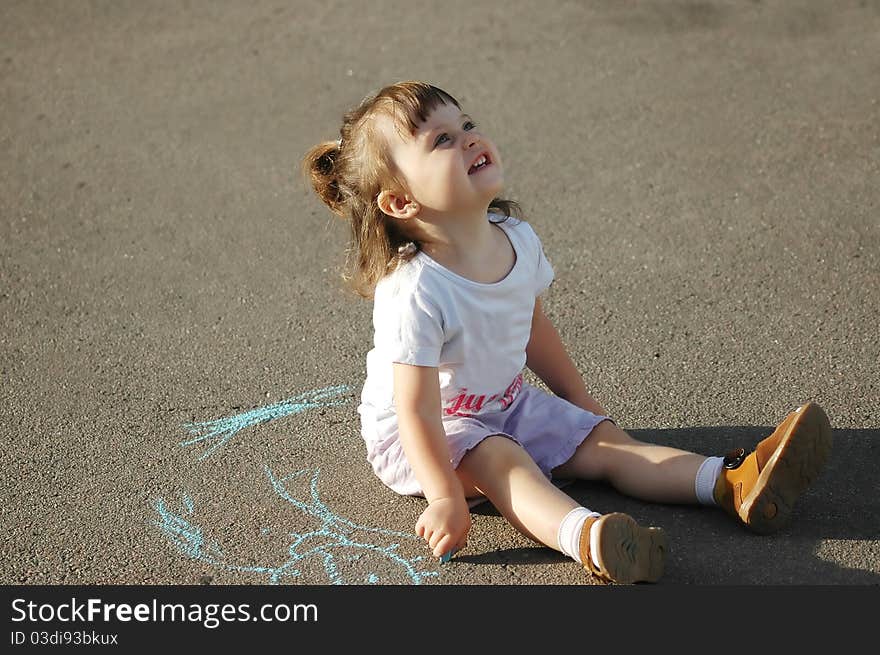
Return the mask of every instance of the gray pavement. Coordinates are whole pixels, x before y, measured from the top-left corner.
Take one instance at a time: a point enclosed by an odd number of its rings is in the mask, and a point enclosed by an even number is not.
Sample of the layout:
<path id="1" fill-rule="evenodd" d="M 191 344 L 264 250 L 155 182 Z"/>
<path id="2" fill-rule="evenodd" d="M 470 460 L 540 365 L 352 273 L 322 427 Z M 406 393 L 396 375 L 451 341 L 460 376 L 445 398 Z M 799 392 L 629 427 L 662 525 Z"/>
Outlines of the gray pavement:
<path id="1" fill-rule="evenodd" d="M 827 409 L 834 431 L 835 447 L 827 469 L 797 505 L 792 526 L 772 538 L 750 535 L 716 510 L 635 502 L 600 484 L 575 483 L 566 490 L 593 510 L 627 512 L 670 533 L 670 559 L 663 585 L 876 585 L 880 580 L 880 503 L 876 492 L 880 434 L 880 2 L 728 2 L 690 1 L 494 2 L 44 2 L 5 0 L 0 8 L 0 447 L 3 466 L 0 583 L 593 584 L 577 565 L 519 535 L 488 504 L 475 508 L 469 548 L 440 567 L 411 532 L 423 501 L 396 497 L 374 478 L 364 458 L 355 408 L 370 339 L 370 304 L 349 296 L 338 281 L 347 227 L 330 216 L 297 175 L 301 153 L 320 140 L 334 138 L 343 112 L 377 87 L 401 79 L 428 79 L 456 95 L 498 143 L 507 166 L 508 196 L 520 200 L 558 275 L 544 302 L 591 389 L 622 426 L 641 438 L 714 455 L 758 442 L 791 408 L 811 398 Z"/>

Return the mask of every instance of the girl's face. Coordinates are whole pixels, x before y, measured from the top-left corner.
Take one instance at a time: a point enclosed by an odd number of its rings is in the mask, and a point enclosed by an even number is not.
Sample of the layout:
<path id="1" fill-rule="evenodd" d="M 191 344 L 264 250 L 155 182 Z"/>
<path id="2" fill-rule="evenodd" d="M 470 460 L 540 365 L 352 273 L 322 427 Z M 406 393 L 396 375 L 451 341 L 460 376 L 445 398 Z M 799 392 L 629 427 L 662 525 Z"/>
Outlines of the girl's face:
<path id="1" fill-rule="evenodd" d="M 477 210 L 484 211 L 503 188 L 503 170 L 500 156 L 494 144 L 478 130 L 472 119 L 453 104 L 441 104 L 436 107 L 411 137 L 403 137 L 393 128 L 388 135 L 392 157 L 408 186 L 408 193 L 422 208 L 437 212 L 462 212 Z"/>

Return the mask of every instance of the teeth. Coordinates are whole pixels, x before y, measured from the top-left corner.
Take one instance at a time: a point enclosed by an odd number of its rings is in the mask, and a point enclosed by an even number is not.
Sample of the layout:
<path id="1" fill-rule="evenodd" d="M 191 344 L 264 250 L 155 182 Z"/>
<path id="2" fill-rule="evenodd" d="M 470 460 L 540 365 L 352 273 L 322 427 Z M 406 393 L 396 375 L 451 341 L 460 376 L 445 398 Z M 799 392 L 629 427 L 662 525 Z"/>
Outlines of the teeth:
<path id="1" fill-rule="evenodd" d="M 485 155 L 483 155 L 475 162 L 471 168 L 473 170 L 475 170 L 479 168 L 487 163 L 487 159 Z"/>

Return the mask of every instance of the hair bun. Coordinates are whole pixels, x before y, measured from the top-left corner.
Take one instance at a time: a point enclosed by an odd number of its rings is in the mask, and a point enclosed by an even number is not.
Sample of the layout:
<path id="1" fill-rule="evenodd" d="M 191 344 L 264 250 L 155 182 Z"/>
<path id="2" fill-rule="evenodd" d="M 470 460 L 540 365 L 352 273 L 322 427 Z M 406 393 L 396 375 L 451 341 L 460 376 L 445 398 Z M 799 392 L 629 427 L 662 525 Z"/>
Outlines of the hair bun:
<path id="1" fill-rule="evenodd" d="M 332 175 L 334 171 L 335 162 L 338 151 L 328 150 L 319 155 L 315 162 L 315 167 L 321 175 L 328 176 Z"/>
<path id="2" fill-rule="evenodd" d="M 302 162 L 302 171 L 321 200 L 336 214 L 345 217 L 344 196 L 340 188 L 337 164 L 341 150 L 337 141 L 328 141 L 316 145 L 308 151 Z"/>

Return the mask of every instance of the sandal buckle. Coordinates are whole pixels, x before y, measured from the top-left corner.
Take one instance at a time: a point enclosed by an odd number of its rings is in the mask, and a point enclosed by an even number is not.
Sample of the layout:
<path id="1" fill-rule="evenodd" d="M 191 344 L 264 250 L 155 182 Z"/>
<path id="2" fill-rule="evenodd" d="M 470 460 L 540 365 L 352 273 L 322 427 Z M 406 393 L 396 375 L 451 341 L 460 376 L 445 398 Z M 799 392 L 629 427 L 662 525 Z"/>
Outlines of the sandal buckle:
<path id="1" fill-rule="evenodd" d="M 742 448 L 731 451 L 724 456 L 723 461 L 723 468 L 730 470 L 738 468 L 743 462 L 746 457 L 746 451 Z"/>

